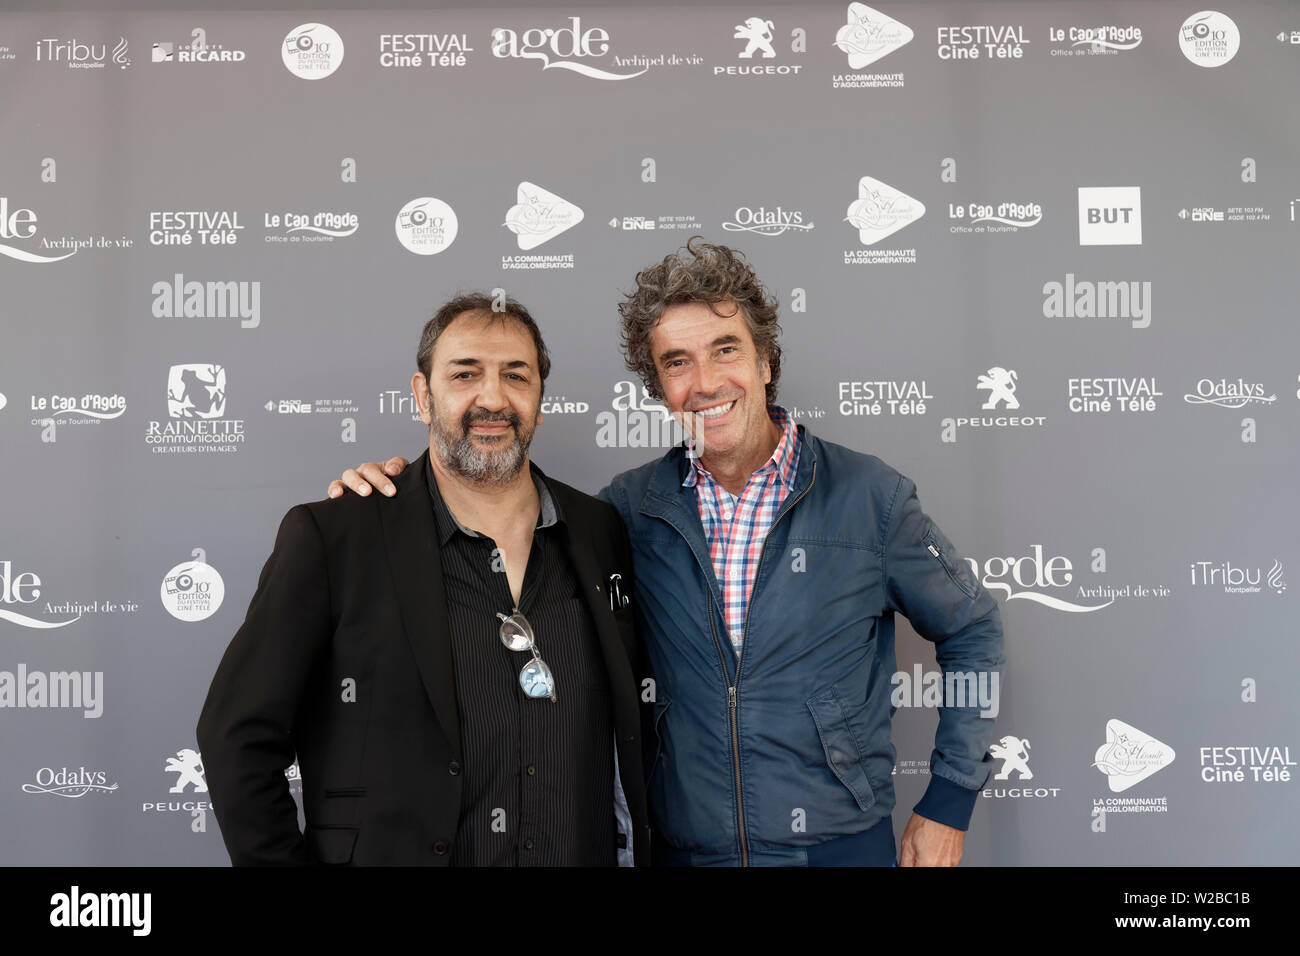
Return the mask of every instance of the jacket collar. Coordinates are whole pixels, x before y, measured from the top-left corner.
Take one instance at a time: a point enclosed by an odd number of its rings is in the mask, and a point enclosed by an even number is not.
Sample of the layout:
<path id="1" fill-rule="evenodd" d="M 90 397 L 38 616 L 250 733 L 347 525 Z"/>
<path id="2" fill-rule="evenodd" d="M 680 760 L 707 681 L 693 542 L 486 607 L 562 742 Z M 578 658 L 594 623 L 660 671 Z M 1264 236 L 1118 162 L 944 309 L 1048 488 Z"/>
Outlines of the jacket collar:
<path id="1" fill-rule="evenodd" d="M 686 455 L 684 445 L 670 450 L 655 467 L 639 505 L 640 514 L 665 520 L 683 536 L 705 575 L 719 608 L 723 606 L 723 595 L 715 574 L 709 546 L 699 517 L 697 491 L 695 485 L 682 485 L 693 465 Z M 817 458 L 817 441 L 802 425 L 798 425 L 799 447 L 798 465 L 783 509 L 791 507 L 811 482 Z"/>
<path id="2" fill-rule="evenodd" d="M 384 539 L 404 632 L 412 650 L 420 677 L 434 710 L 458 760 L 461 756 L 461 739 L 455 692 L 446 599 L 438 545 L 438 533 L 426 478 L 428 449 L 394 480 L 398 492 L 395 498 L 378 502 Z"/>

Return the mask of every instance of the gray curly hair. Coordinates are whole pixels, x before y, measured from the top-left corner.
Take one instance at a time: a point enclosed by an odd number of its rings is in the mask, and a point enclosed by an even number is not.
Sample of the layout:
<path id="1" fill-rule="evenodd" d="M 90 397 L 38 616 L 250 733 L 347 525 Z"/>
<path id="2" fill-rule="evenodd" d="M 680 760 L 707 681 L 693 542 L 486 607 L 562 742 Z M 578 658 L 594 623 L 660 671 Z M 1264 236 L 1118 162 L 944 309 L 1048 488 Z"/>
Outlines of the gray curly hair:
<path id="1" fill-rule="evenodd" d="M 621 340 L 627 368 L 639 376 L 651 395 L 660 400 L 664 398 L 651 348 L 651 333 L 669 306 L 697 302 L 712 306 L 734 301 L 739 307 L 760 356 L 768 361 L 772 379 L 766 386 L 766 403 L 775 404 L 781 359 L 777 302 L 765 289 L 742 253 L 726 246 L 705 242 L 701 236 L 692 236 L 685 246 L 637 274 L 635 290 L 627 294 L 618 307 L 621 318 Z"/>

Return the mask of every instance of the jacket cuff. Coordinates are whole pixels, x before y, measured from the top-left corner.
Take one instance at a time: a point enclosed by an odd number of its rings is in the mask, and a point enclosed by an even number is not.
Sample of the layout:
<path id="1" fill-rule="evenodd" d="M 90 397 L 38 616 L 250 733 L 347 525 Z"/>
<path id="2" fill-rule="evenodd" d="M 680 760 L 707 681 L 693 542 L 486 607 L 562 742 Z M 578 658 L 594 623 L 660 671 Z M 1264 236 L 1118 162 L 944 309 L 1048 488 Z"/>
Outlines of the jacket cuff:
<path id="1" fill-rule="evenodd" d="M 914 808 L 916 814 L 934 821 L 963 831 L 967 830 L 979 790 L 970 790 L 932 773 L 930 782 L 922 798 Z"/>

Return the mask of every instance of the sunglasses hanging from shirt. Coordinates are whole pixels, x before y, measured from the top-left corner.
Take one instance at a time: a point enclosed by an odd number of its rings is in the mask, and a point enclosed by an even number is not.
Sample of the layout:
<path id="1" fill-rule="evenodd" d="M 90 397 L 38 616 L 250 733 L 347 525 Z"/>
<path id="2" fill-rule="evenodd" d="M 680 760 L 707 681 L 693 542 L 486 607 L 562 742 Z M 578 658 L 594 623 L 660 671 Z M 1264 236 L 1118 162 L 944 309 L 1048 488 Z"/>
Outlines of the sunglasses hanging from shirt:
<path id="1" fill-rule="evenodd" d="M 503 644 L 512 651 L 530 651 L 533 658 L 520 670 L 519 683 L 526 696 L 535 699 L 548 698 L 553 702 L 557 701 L 554 677 L 548 665 L 541 659 L 531 625 L 516 607 L 511 615 L 507 615 L 497 612 L 496 616 L 502 621 L 498 634 Z"/>

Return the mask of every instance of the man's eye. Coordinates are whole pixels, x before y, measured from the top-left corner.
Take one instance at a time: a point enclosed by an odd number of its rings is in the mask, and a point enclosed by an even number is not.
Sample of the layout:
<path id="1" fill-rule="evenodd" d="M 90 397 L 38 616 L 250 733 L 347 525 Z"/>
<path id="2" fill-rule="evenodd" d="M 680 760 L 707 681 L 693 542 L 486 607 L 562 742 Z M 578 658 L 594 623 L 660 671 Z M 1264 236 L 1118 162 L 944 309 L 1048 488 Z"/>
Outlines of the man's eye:
<path id="1" fill-rule="evenodd" d="M 473 373 L 467 371 L 463 371 L 458 373 L 453 377 L 456 379 L 464 379 L 472 377 Z"/>

